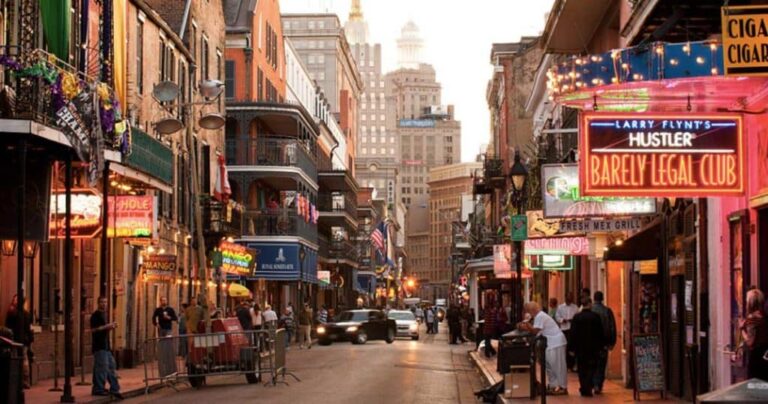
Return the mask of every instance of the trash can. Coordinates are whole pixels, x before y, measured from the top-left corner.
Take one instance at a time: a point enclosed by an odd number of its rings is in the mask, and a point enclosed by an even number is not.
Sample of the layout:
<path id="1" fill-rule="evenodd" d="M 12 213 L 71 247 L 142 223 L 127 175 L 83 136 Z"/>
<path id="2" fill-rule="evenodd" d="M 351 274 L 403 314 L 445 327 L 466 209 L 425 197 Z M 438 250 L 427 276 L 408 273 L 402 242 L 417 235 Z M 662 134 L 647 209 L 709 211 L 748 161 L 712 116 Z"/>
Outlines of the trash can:
<path id="1" fill-rule="evenodd" d="M 524 331 L 515 330 L 501 336 L 499 343 L 497 366 L 497 371 L 501 374 L 505 374 L 510 372 L 510 366 L 531 366 L 532 361 L 533 339 L 533 335 Z"/>
<path id="2" fill-rule="evenodd" d="M 24 397 L 22 388 L 23 368 L 23 345 L 14 342 L 10 339 L 4 337 L 0 337 L 0 402 L 11 404 L 19 404 L 24 402 Z"/>
<path id="3" fill-rule="evenodd" d="M 764 403 L 768 402 L 768 381 L 764 381 L 760 379 L 754 378 L 715 391 L 698 396 L 698 402 L 703 403 L 748 403 L 752 402 L 757 403 Z"/>

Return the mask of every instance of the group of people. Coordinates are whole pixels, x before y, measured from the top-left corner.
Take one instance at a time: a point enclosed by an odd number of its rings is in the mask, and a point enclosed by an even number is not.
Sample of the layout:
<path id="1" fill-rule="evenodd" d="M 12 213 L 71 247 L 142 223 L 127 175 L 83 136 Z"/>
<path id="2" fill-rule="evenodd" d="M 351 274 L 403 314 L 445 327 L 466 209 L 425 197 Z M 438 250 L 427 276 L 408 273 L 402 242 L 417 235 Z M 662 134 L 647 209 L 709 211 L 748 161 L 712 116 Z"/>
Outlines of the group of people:
<path id="1" fill-rule="evenodd" d="M 446 316 L 449 328 L 449 344 L 453 345 L 469 341 L 468 337 L 468 333 L 474 322 L 474 312 L 465 305 L 463 304 L 459 305 L 451 304 L 448 309 Z"/>
<path id="2" fill-rule="evenodd" d="M 516 329 L 546 338 L 545 362 L 546 366 L 548 395 L 567 395 L 567 370 L 577 371 L 579 376 L 580 394 L 586 398 L 603 392 L 608 352 L 613 349 L 617 338 L 615 317 L 611 309 L 603 304 L 604 294 L 598 290 L 591 299 L 589 289 L 583 289 L 580 298 L 581 306 L 576 306 L 572 294 L 566 294 L 566 303 L 558 306 L 555 301 L 550 300 L 550 313 L 545 312 L 537 302 L 531 302 L 524 304 L 525 320 L 516 325 Z M 504 309 L 497 307 L 492 300 L 485 305 L 483 330 L 485 345 L 485 355 L 489 357 L 497 353 L 489 341 L 506 331 L 504 325 L 508 323 L 508 315 Z"/>
<path id="3" fill-rule="evenodd" d="M 293 304 L 289 302 L 279 317 L 272 309 L 270 305 L 266 305 L 264 311 L 261 311 L 259 305 L 249 300 L 242 300 L 235 313 L 243 329 L 247 331 L 252 330 L 283 328 L 286 334 L 285 343 L 286 348 L 289 347 L 295 336 L 300 349 L 306 348 L 311 349 L 312 345 L 311 330 L 317 324 L 324 324 L 328 321 L 329 313 L 326 306 L 322 305 L 316 314 L 308 302 L 304 304 L 301 310 L 295 310 Z"/>

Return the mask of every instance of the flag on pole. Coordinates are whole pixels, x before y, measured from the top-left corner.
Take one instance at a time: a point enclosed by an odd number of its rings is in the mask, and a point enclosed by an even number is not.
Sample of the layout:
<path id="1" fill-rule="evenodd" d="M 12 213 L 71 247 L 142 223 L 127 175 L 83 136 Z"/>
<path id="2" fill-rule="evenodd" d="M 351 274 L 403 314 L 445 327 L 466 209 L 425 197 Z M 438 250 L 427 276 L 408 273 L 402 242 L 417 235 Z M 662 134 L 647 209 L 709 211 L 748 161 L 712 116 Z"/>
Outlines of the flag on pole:
<path id="1" fill-rule="evenodd" d="M 385 237 L 382 231 L 382 227 L 383 223 L 382 223 L 373 230 L 370 237 L 372 243 L 376 248 L 377 250 L 382 252 L 385 251 Z"/>

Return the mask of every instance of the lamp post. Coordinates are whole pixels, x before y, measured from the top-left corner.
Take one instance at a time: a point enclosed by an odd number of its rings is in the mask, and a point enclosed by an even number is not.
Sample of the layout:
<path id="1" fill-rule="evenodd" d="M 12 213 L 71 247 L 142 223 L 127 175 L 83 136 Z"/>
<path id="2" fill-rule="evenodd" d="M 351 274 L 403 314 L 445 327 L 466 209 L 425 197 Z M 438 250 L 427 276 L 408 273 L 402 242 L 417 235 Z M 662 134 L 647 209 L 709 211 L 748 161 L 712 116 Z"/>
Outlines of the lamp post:
<path id="1" fill-rule="evenodd" d="M 299 304 L 298 307 L 299 310 L 303 310 L 304 306 L 303 280 L 304 276 L 304 260 L 306 256 L 306 252 L 303 243 L 299 248 L 299 259 L 300 275 L 298 285 L 299 288 L 298 293 Z"/>
<path id="2" fill-rule="evenodd" d="M 512 185 L 512 192 L 510 201 L 513 205 L 517 215 L 523 214 L 523 204 L 525 200 L 525 186 L 528 175 L 528 171 L 522 163 L 518 151 L 516 151 L 514 157 L 514 163 L 510 170 L 510 174 Z M 515 303 L 516 322 L 522 321 L 523 317 L 523 303 L 522 264 L 522 241 L 513 241 L 514 245 L 516 272 L 516 282 L 513 282 L 513 290 L 516 284 L 515 297 Z"/>
<path id="3" fill-rule="evenodd" d="M 194 139 L 194 128 L 191 121 L 195 114 L 195 107 L 202 108 L 216 103 L 224 90 L 224 84 L 217 80 L 205 80 L 199 84 L 199 90 L 202 100 L 196 101 L 184 102 L 184 95 L 182 94 L 182 102 L 175 102 L 180 95 L 179 86 L 171 81 L 164 81 L 154 86 L 152 94 L 162 109 L 166 111 L 169 116 L 158 120 L 154 124 L 155 130 L 162 135 L 169 135 L 186 128 L 185 137 L 187 150 L 190 156 L 191 174 L 190 178 L 191 202 L 191 207 L 194 225 L 191 246 L 196 249 L 196 258 L 198 270 L 202 272 L 202 287 L 204 316 L 206 327 L 206 333 L 211 333 L 211 324 L 208 294 L 209 275 L 205 251 L 205 242 L 202 224 L 202 214 L 200 206 L 200 189 L 199 169 Z M 203 114 L 201 110 L 198 125 L 201 129 L 212 130 L 217 130 L 225 125 L 225 119 L 220 113 L 211 112 Z M 194 66 L 190 66 L 190 77 L 194 77 L 195 71 Z M 184 120 L 176 118 L 180 111 Z M 188 99 L 192 99 L 191 88 L 187 88 L 190 94 Z"/>

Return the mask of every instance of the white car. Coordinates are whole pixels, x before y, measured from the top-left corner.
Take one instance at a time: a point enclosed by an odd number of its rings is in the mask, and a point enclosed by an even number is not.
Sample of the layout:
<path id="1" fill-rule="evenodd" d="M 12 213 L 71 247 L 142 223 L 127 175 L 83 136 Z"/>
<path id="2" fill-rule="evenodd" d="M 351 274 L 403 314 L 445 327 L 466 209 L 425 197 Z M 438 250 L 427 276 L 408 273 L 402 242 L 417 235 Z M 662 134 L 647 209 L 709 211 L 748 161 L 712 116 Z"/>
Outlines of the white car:
<path id="1" fill-rule="evenodd" d="M 390 310 L 388 313 L 388 318 L 396 321 L 396 333 L 397 337 L 409 337 L 415 340 L 419 340 L 419 331 L 418 329 L 419 325 L 414 314 L 410 311 L 406 310 Z"/>

